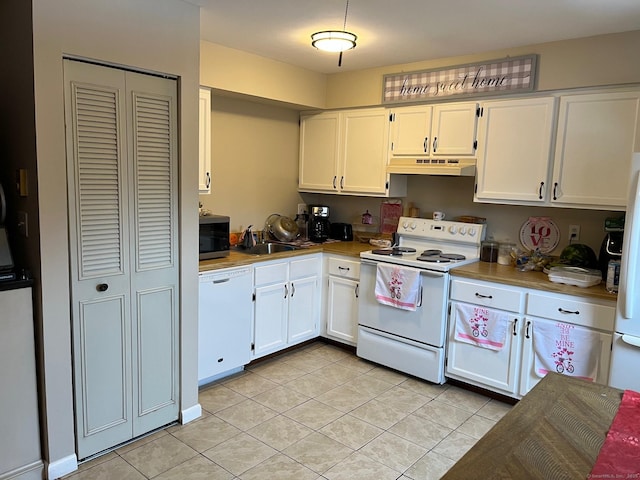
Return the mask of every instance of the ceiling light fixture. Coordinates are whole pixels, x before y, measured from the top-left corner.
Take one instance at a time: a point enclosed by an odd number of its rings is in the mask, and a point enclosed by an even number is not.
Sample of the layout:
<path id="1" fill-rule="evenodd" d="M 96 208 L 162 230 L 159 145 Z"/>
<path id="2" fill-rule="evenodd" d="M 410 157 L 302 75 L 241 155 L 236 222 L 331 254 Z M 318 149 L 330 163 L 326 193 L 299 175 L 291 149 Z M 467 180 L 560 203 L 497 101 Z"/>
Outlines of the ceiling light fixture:
<path id="1" fill-rule="evenodd" d="M 311 35 L 312 45 L 317 49 L 329 52 L 340 52 L 338 66 L 341 66 L 342 60 L 342 52 L 355 48 L 356 44 L 357 36 L 350 32 L 346 31 L 346 26 L 349 3 L 349 0 L 347 0 L 346 5 L 343 30 L 328 30 L 316 32 Z"/>

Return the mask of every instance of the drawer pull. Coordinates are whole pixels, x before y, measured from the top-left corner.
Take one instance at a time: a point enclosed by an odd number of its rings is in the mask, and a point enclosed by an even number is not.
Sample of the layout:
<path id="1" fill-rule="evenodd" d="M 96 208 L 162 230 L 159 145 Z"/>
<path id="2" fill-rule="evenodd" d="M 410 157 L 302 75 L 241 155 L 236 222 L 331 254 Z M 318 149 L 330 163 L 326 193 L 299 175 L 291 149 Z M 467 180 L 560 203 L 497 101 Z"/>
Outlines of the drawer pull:
<path id="1" fill-rule="evenodd" d="M 558 310 L 560 313 L 567 314 L 574 314 L 579 315 L 580 312 L 576 310 L 577 311 L 566 310 L 560 307 Z"/>
<path id="2" fill-rule="evenodd" d="M 517 336 L 517 330 L 516 332 L 518 319 L 516 318 L 514 319 L 513 330 L 513 336 Z"/>
<path id="3" fill-rule="evenodd" d="M 351 268 L 347 267 L 338 266 L 338 270 L 345 271 L 349 271 L 350 269 Z"/>
<path id="4" fill-rule="evenodd" d="M 484 295 L 476 292 L 475 295 L 476 297 L 481 298 L 491 299 L 493 298 L 492 295 Z"/>
<path id="5" fill-rule="evenodd" d="M 527 339 L 530 338 L 529 330 L 530 324 L 531 326 L 531 321 L 527 321 L 526 325 L 525 336 Z"/>

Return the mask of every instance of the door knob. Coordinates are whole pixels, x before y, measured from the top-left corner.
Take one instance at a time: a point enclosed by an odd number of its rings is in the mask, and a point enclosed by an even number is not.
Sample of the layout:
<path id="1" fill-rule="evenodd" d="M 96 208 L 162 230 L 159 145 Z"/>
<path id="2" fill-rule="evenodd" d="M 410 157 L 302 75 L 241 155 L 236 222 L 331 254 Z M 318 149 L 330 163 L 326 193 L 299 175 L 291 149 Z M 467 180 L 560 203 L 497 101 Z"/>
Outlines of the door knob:
<path id="1" fill-rule="evenodd" d="M 96 286 L 96 290 L 100 292 L 103 292 L 107 290 L 109 286 L 105 283 L 101 283 Z"/>

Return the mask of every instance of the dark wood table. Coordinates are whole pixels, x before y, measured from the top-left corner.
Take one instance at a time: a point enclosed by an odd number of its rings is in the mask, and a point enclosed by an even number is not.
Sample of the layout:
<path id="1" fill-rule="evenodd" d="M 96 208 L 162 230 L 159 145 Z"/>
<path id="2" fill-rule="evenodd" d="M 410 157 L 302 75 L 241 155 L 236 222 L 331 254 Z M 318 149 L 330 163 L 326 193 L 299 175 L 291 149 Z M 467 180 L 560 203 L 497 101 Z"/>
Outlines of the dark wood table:
<path id="1" fill-rule="evenodd" d="M 542 480 L 565 479 L 586 479 L 596 460 L 622 399 L 623 391 L 550 372 L 449 470 L 443 478 L 447 480 L 476 478 L 489 479 L 538 479 Z"/>

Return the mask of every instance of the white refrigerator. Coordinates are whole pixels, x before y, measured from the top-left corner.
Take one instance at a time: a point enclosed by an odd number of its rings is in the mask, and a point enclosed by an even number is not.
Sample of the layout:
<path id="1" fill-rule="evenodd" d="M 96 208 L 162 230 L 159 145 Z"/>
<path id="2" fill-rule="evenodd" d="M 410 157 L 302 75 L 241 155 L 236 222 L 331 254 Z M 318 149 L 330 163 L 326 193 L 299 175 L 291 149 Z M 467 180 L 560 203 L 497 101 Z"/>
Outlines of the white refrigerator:
<path id="1" fill-rule="evenodd" d="M 623 242 L 614 335 L 610 368 L 609 383 L 612 387 L 640 391 L 640 152 L 633 154 Z"/>

